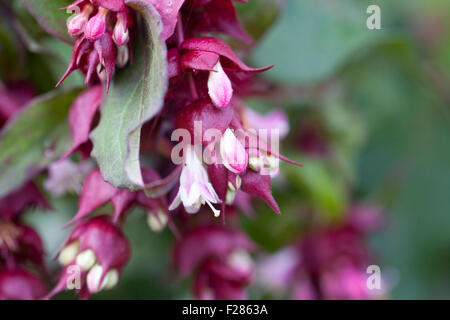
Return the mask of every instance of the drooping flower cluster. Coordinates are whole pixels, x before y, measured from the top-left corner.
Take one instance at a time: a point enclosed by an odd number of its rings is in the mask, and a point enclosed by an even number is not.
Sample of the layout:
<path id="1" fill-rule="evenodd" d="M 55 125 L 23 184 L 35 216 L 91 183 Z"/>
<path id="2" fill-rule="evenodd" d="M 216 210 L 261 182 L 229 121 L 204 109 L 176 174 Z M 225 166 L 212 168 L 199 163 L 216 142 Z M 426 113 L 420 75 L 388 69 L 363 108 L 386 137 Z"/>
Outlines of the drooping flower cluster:
<path id="1" fill-rule="evenodd" d="M 130 36 L 130 30 L 133 24 L 133 17 L 130 11 L 125 5 L 123 1 L 101 1 L 77 0 L 70 5 L 62 9 L 74 13 L 67 23 L 67 32 L 75 38 L 75 42 L 71 60 L 66 72 L 57 85 L 58 85 L 73 71 L 79 69 L 85 74 L 85 82 L 89 84 L 94 77 L 107 82 L 108 88 L 116 65 L 121 68 L 126 65 L 130 59 L 131 49 L 129 44 Z"/>

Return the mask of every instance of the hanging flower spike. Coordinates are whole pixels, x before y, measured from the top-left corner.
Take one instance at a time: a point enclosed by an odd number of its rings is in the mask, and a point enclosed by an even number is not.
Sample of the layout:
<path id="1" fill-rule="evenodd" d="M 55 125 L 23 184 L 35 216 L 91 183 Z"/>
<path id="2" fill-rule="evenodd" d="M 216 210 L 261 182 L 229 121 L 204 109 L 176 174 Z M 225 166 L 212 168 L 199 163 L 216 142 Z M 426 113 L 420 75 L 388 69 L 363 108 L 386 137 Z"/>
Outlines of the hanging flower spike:
<path id="1" fill-rule="evenodd" d="M 207 203 L 213 211 L 215 217 L 220 216 L 220 210 L 215 209 L 212 204 L 221 203 L 212 185 L 209 180 L 208 174 L 201 161 L 195 151 L 193 146 L 189 145 L 184 150 L 186 151 L 186 155 L 184 155 L 184 163 L 180 178 L 180 188 L 175 198 L 169 207 L 169 210 L 173 210 L 179 206 L 182 202 L 186 211 L 192 214 L 197 213 L 201 205 Z"/>
<path id="2" fill-rule="evenodd" d="M 79 69 L 86 74 L 85 82 L 90 83 L 95 70 L 100 81 L 107 82 L 108 89 L 115 66 L 122 67 L 126 65 L 130 59 L 129 41 L 132 36 L 130 29 L 134 23 L 132 14 L 124 0 L 99 0 L 83 1 L 77 0 L 70 5 L 61 9 L 68 10 L 80 9 L 79 13 L 74 15 L 67 24 L 68 33 L 76 38 L 71 61 L 65 73 L 56 86 L 60 85 L 72 71 Z M 160 14 L 162 21 L 161 39 L 166 40 L 173 34 L 178 18 L 178 13 L 185 0 L 162 1 L 158 0 L 145 0 Z M 106 69 L 106 75 L 101 72 Z"/>
<path id="3" fill-rule="evenodd" d="M 71 60 L 65 73 L 56 86 L 60 85 L 72 71 L 79 69 L 85 74 L 85 82 L 88 83 L 92 80 L 95 73 L 100 81 L 106 81 L 108 89 L 116 65 L 122 67 L 128 62 L 130 53 L 127 45 L 130 37 L 129 30 L 133 22 L 132 15 L 125 5 L 123 1 L 93 1 L 89 2 L 81 1 L 76 1 L 65 9 L 73 9 L 78 8 L 82 11 L 72 17 L 67 24 L 68 32 L 76 38 Z"/>

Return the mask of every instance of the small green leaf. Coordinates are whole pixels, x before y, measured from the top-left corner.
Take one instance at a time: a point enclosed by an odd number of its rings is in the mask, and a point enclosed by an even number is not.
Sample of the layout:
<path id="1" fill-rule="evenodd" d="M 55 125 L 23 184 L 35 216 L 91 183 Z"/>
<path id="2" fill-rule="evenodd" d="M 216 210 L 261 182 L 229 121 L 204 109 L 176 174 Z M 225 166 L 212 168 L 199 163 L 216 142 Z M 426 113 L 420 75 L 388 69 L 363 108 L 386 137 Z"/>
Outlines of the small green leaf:
<path id="1" fill-rule="evenodd" d="M 113 80 L 110 91 L 106 94 L 101 109 L 101 118 L 98 126 L 91 135 L 94 147 L 91 155 L 96 158 L 104 179 L 115 186 L 121 188 L 135 189 L 143 186 L 143 180 L 141 174 L 139 156 L 141 126 L 154 117 L 162 108 L 168 85 L 167 62 L 167 49 L 165 43 L 160 37 L 162 23 L 159 15 L 152 5 L 142 0 L 128 0 L 127 5 L 141 13 L 145 22 L 145 31 L 140 31 L 134 47 L 134 59 L 133 64 L 117 72 Z"/>
<path id="2" fill-rule="evenodd" d="M 24 0 L 26 6 L 31 15 L 36 19 L 39 24 L 45 31 L 61 40 L 69 43 L 73 43 L 73 38 L 68 34 L 66 23 L 70 15 L 65 11 L 60 9 L 72 3 L 74 1 L 66 0 Z"/>
<path id="3" fill-rule="evenodd" d="M 0 197 L 19 187 L 27 180 L 33 177 L 53 161 L 59 158 L 70 145 L 71 137 L 66 118 L 70 107 L 80 90 L 74 89 L 68 91 L 56 90 L 48 94 L 38 97 L 29 103 L 27 107 L 12 120 L 3 130 L 0 137 Z"/>

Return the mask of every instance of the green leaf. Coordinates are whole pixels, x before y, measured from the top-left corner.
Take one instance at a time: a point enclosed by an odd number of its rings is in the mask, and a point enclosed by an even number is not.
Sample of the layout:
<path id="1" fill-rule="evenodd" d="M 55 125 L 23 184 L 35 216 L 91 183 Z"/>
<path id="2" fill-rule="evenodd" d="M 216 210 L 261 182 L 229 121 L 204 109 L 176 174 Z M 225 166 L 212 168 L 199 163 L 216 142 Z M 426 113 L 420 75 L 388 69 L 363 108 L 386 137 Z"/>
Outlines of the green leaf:
<path id="1" fill-rule="evenodd" d="M 94 147 L 91 155 L 96 158 L 104 179 L 115 186 L 121 188 L 135 189 L 143 186 L 143 180 L 141 174 L 139 156 L 141 127 L 161 110 L 168 86 L 167 63 L 167 49 L 164 41 L 159 38 L 162 24 L 160 17 L 152 5 L 142 0 L 129 0 L 126 5 L 142 13 L 145 23 L 145 31 L 140 31 L 134 47 L 134 59 L 133 64 L 117 72 L 114 77 L 110 91 L 105 97 L 101 109 L 101 118 L 98 126 L 91 135 Z"/>
<path id="2" fill-rule="evenodd" d="M 74 1 L 66 0 L 24 0 L 27 9 L 45 31 L 61 40 L 69 43 L 73 43 L 73 38 L 68 34 L 66 23 L 70 15 L 64 10 L 59 10 L 62 8 L 72 3 Z"/>
<path id="3" fill-rule="evenodd" d="M 29 103 L 27 107 L 12 120 L 3 130 L 0 137 L 0 197 L 19 187 L 27 180 L 32 178 L 50 163 L 60 157 L 67 149 L 70 144 L 71 138 L 70 131 L 66 120 L 69 108 L 80 91 L 76 88 L 69 91 L 56 90 L 48 94 L 38 97 Z"/>
<path id="4" fill-rule="evenodd" d="M 330 76 L 356 53 L 379 39 L 385 33 L 381 30 L 368 30 L 366 26 L 367 16 L 366 11 L 369 1 L 365 0 L 361 1 L 343 0 L 338 2 L 329 0 L 320 1 L 312 0 L 289 0 L 278 23 L 270 30 L 255 51 L 252 57 L 255 65 L 272 63 L 276 66 L 267 72 L 267 76 L 274 80 L 290 84 L 310 84 L 324 79 Z"/>

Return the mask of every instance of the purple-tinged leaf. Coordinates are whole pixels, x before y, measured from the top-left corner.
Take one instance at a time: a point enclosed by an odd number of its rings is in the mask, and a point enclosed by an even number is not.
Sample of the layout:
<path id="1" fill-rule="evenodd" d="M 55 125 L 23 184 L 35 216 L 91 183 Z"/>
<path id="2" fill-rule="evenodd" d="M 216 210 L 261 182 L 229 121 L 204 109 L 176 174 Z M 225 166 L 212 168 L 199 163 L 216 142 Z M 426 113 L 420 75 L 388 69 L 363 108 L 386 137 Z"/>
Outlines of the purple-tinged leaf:
<path id="1" fill-rule="evenodd" d="M 204 37 L 200 38 L 192 38 L 187 40 L 183 43 L 181 48 L 184 50 L 192 50 L 210 52 L 215 53 L 230 60 L 239 70 L 246 72 L 262 72 L 267 70 L 273 67 L 273 65 L 268 66 L 260 68 L 253 68 L 249 67 L 243 62 L 242 62 L 234 52 L 226 43 L 219 39 L 212 37 Z"/>
<path id="2" fill-rule="evenodd" d="M 97 208 L 113 198 L 119 191 L 111 185 L 103 180 L 101 175 L 100 170 L 96 169 L 86 177 L 81 193 L 79 200 L 79 206 L 78 211 L 73 219 L 68 223 L 64 226 L 68 226 L 80 220 Z"/>
<path id="3" fill-rule="evenodd" d="M 178 17 L 178 13 L 181 7 L 185 0 L 173 0 L 169 1 L 153 0 L 146 0 L 153 5 L 158 12 L 160 14 L 163 26 L 161 36 L 163 40 L 167 40 L 174 32 Z M 129 5 L 135 0 L 126 0 L 127 5 Z"/>
<path id="4" fill-rule="evenodd" d="M 89 134 L 93 119 L 102 101 L 102 89 L 101 85 L 96 85 L 96 86 L 89 88 L 78 96 L 72 105 L 69 114 L 69 123 L 71 130 L 73 141 L 71 148 L 64 154 L 62 158 L 65 158 L 73 152 L 83 143 L 89 140 Z"/>
<path id="5" fill-rule="evenodd" d="M 262 175 L 249 169 L 246 173 L 242 175 L 242 191 L 247 192 L 247 193 L 261 197 L 277 214 L 280 214 L 280 210 L 276 202 L 271 193 L 270 182 L 270 175 Z"/>

